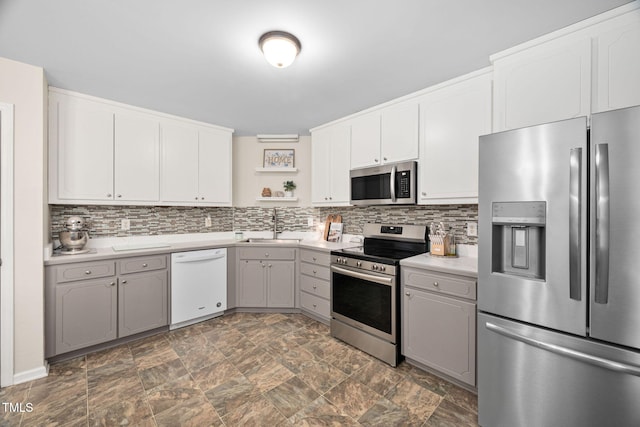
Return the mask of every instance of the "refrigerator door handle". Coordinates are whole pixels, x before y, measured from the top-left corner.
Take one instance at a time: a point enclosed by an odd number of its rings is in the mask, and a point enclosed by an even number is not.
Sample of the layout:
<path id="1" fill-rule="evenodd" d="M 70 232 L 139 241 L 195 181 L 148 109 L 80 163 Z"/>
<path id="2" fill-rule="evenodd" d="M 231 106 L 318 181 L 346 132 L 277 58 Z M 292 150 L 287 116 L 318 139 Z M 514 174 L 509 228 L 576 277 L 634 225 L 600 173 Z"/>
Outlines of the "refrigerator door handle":
<path id="1" fill-rule="evenodd" d="M 609 207 L 610 202 L 609 197 L 609 173 L 608 144 L 604 143 L 595 145 L 595 185 L 596 211 L 595 262 L 595 303 L 608 304 L 609 276 L 609 228 L 610 224 Z"/>
<path id="2" fill-rule="evenodd" d="M 581 177 L 582 171 L 582 148 L 572 148 L 570 151 L 570 168 L 569 197 L 569 267 L 570 277 L 569 286 L 570 298 L 579 301 L 582 299 L 581 290 L 581 220 L 582 196 L 582 181 Z"/>
<path id="3" fill-rule="evenodd" d="M 640 376 L 640 366 L 619 362 L 603 358 L 568 348 L 554 344 L 549 343 L 525 336 L 506 328 L 489 322 L 485 322 L 485 327 L 489 330 L 493 332 L 504 336 L 547 351 L 566 357 L 582 362 L 613 371 L 636 376 Z"/>

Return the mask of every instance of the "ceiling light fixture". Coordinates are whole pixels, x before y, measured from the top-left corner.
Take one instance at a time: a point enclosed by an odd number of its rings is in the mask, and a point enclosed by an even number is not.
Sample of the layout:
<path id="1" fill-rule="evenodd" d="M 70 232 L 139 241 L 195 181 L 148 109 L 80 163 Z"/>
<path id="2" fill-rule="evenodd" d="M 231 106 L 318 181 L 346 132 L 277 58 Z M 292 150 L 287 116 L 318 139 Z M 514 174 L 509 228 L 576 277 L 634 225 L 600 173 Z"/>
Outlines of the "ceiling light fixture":
<path id="1" fill-rule="evenodd" d="M 284 68 L 292 64 L 301 49 L 301 45 L 299 40 L 293 35 L 289 33 L 281 31 L 271 31 L 262 35 L 259 40 L 259 45 L 265 57 L 270 64 L 278 68 Z"/>

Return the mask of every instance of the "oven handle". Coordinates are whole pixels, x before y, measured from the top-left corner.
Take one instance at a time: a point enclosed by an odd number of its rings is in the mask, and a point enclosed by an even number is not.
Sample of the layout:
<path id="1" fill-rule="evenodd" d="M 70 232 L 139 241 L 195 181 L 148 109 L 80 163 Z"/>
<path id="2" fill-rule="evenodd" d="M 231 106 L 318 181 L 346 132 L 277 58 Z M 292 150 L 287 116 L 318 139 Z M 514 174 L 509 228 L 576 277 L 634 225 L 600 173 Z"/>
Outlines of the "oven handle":
<path id="1" fill-rule="evenodd" d="M 348 276 L 357 278 L 385 285 L 392 286 L 394 279 L 393 277 L 383 277 L 354 271 L 346 269 L 331 264 L 331 271 Z"/>

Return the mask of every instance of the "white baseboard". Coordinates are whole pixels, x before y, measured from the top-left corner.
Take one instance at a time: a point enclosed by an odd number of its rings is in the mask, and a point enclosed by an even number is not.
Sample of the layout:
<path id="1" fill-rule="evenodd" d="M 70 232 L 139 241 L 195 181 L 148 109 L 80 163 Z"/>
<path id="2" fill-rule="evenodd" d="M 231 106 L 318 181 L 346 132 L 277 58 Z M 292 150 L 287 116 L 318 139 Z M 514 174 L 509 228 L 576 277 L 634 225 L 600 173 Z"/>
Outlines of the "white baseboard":
<path id="1" fill-rule="evenodd" d="M 14 379 L 14 384 L 18 384 L 38 379 L 48 376 L 49 366 L 47 362 L 45 361 L 43 366 L 26 371 L 14 374 L 13 381 Z"/>

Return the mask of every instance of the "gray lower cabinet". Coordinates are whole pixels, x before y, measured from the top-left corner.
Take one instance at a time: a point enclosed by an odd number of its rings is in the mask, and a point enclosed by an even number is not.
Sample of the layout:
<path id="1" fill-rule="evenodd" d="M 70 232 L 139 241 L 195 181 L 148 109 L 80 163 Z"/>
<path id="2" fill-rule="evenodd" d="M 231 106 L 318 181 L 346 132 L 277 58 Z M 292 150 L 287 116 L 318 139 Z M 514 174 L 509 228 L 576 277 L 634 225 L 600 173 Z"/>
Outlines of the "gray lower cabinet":
<path id="1" fill-rule="evenodd" d="M 45 313 L 46 323 L 45 356 L 50 357 L 99 344 L 123 337 L 168 325 L 168 275 L 166 254 L 153 256 L 134 257 L 108 261 L 76 263 L 48 266 L 45 270 L 46 277 L 45 296 Z"/>
<path id="2" fill-rule="evenodd" d="M 471 386 L 476 385 L 476 281 L 472 278 L 406 267 L 402 267 L 402 352 L 406 358 L 415 361 Z"/>
<path id="3" fill-rule="evenodd" d="M 306 249 L 300 249 L 300 306 L 303 311 L 316 316 L 326 321 L 330 320 L 330 253 Z"/>
<path id="4" fill-rule="evenodd" d="M 295 272 L 296 248 L 275 248 L 260 246 L 262 247 L 243 247 L 238 249 L 237 291 L 237 307 L 291 308 L 295 307 Z"/>
<path id="5" fill-rule="evenodd" d="M 127 336 L 168 325 L 168 273 L 166 269 L 153 272 L 124 275 L 119 278 L 118 289 L 118 305 L 119 309 L 118 324 L 119 337 Z"/>
<path id="6" fill-rule="evenodd" d="M 59 284 L 55 287 L 55 329 L 53 339 L 55 344 L 54 353 L 50 355 L 60 354 L 109 341 L 117 338 L 117 306 L 118 302 L 116 280 L 115 276 L 106 278 Z"/>

